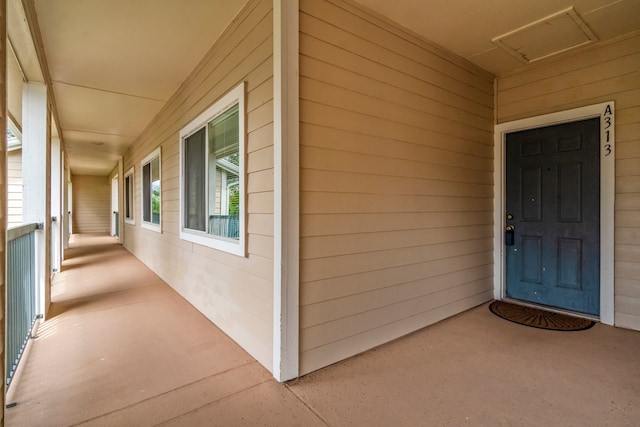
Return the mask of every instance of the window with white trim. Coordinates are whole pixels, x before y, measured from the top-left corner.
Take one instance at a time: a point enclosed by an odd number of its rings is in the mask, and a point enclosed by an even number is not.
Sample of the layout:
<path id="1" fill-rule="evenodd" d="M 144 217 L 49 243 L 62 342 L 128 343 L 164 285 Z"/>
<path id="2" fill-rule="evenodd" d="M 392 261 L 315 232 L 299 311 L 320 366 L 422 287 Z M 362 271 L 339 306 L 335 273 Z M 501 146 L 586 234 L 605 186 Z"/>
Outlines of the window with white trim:
<path id="1" fill-rule="evenodd" d="M 142 227 L 148 229 L 161 232 L 161 149 L 159 147 L 142 160 L 141 165 L 141 207 Z"/>
<path id="2" fill-rule="evenodd" d="M 241 256 L 245 255 L 245 90 L 244 82 L 217 101 L 204 112 L 180 131 L 181 185 L 181 222 L 180 237 L 185 240 L 200 244 Z"/>
<path id="3" fill-rule="evenodd" d="M 126 223 L 131 224 L 135 224 L 134 217 L 134 210 L 133 206 L 134 194 L 134 169 L 132 166 L 126 173 L 124 179 L 124 218 Z"/>

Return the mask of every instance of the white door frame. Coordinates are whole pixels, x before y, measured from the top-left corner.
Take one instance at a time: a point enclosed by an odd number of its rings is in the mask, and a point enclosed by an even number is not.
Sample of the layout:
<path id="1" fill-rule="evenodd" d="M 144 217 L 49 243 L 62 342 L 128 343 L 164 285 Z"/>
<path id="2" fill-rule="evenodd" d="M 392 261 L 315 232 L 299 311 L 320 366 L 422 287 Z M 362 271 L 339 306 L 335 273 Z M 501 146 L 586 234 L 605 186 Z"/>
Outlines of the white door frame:
<path id="1" fill-rule="evenodd" d="M 565 123 L 573 122 L 585 119 L 599 117 L 601 122 L 600 135 L 600 252 L 600 323 L 614 325 L 614 213 L 615 191 L 615 110 L 614 101 L 508 122 L 496 125 L 494 135 L 494 298 L 498 300 L 503 299 L 505 295 L 504 229 L 505 219 L 505 142 L 507 133 Z"/>

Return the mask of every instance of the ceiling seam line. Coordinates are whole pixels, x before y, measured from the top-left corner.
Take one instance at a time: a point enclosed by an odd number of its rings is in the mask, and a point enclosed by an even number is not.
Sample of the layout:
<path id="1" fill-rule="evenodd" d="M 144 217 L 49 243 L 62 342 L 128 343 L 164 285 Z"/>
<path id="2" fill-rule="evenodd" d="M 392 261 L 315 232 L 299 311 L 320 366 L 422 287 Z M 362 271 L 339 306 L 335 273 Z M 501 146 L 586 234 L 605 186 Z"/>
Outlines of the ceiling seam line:
<path id="1" fill-rule="evenodd" d="M 165 100 L 143 96 L 131 94 L 94 87 L 87 86 L 70 83 L 58 80 L 52 80 L 52 83 L 62 84 L 63 85 L 92 90 L 113 94 L 142 99 L 159 102 L 166 103 L 167 101 Z"/>

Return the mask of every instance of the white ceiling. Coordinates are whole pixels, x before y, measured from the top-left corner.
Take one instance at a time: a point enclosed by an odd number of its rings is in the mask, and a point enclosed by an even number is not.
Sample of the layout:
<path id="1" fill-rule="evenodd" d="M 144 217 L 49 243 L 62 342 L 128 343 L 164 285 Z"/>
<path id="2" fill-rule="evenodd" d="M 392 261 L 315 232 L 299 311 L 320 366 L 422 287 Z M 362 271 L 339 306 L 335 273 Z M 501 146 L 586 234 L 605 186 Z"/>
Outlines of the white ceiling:
<path id="1" fill-rule="evenodd" d="M 247 0 L 26 0 L 35 2 L 40 27 L 68 157 L 73 174 L 107 175 L 115 167 L 117 160 L 149 123 L 209 49 Z M 418 34 L 466 58 L 496 75 L 504 74 L 527 65 L 523 61 L 491 40 L 571 7 L 597 37 L 597 43 L 640 30 L 640 0 L 369 0 L 356 0 L 361 4 L 397 22 Z M 510 48 L 548 51 L 554 39 L 538 42 L 540 31 L 503 39 L 522 44 Z M 24 24 L 9 22 L 9 35 L 24 32 Z M 27 69 L 33 58 L 17 55 L 21 66 Z M 20 0 L 9 0 L 10 8 L 20 4 Z M 29 49 L 21 45 L 16 50 Z"/>
<path id="2" fill-rule="evenodd" d="M 145 128 L 195 67 L 244 4 L 246 0 L 34 0 L 69 162 L 74 174 L 108 175 L 113 169 L 118 159 Z"/>
<path id="3" fill-rule="evenodd" d="M 605 41 L 640 29 L 640 0 L 446 0 L 442 1 L 428 0 L 356 0 L 360 3 L 393 20 L 416 33 L 471 61 L 496 75 L 501 75 L 526 65 L 491 41 L 493 39 L 547 17 L 572 6 L 600 41 Z M 528 41 L 532 44 L 546 42 L 533 32 Z"/>

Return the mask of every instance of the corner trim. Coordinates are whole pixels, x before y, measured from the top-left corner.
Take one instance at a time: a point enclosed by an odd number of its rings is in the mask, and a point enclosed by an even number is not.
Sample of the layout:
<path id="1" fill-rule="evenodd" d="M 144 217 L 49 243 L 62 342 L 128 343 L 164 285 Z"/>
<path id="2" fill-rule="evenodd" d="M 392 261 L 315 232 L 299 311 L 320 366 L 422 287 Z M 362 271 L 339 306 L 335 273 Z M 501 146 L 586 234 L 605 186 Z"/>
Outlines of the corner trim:
<path id="1" fill-rule="evenodd" d="M 273 284 L 274 288 L 273 309 L 273 377 L 281 382 L 296 378 L 299 374 L 299 117 L 299 0 L 273 0 L 273 15 L 274 107 L 274 271 Z"/>

